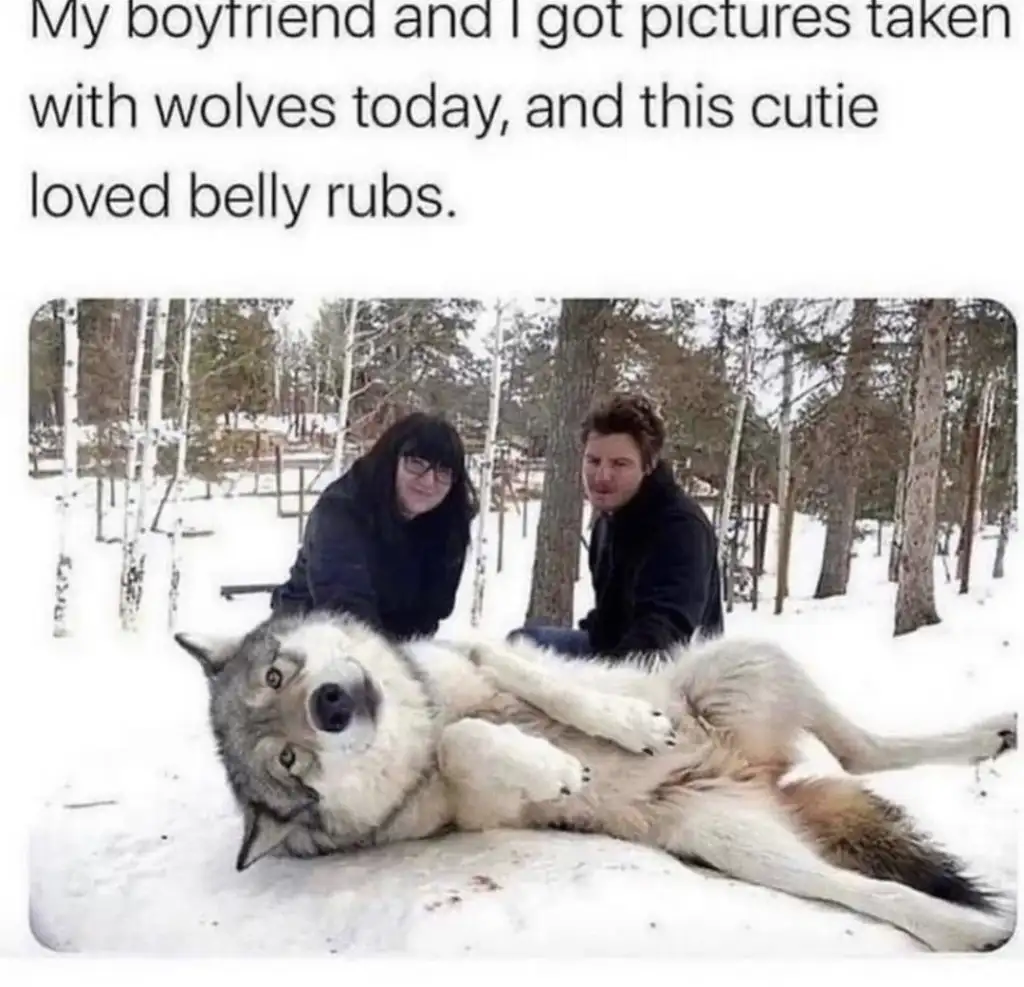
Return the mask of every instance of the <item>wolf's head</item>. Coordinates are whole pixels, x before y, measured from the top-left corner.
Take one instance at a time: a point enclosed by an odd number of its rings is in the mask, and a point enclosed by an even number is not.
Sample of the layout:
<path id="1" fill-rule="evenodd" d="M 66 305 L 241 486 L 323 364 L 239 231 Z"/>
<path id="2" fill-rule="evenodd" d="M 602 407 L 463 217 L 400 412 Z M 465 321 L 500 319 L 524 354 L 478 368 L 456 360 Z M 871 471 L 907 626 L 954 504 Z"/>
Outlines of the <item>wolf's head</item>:
<path id="1" fill-rule="evenodd" d="M 210 697 L 210 722 L 230 786 L 244 813 L 244 834 L 235 866 L 241 871 L 277 848 L 297 829 L 315 824 L 324 793 L 334 779 L 374 745 L 385 700 L 382 683 L 391 651 L 385 641 L 358 623 L 338 618 L 271 619 L 240 638 L 220 639 L 179 632 L 174 640 L 198 661 L 206 675 Z"/>

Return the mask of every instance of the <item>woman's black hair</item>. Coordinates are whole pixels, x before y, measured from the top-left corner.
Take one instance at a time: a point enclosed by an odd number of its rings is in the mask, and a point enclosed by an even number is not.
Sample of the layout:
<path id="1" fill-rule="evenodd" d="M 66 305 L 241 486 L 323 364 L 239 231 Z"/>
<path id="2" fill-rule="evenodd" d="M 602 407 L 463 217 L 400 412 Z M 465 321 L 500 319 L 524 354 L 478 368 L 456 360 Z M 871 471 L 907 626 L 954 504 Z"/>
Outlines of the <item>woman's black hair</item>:
<path id="1" fill-rule="evenodd" d="M 399 459 L 406 456 L 423 459 L 432 465 L 446 468 L 452 472 L 452 486 L 439 506 L 415 520 L 434 529 L 447 530 L 456 540 L 454 547 L 463 552 L 469 542 L 471 522 L 479 510 L 477 493 L 468 473 L 463 442 L 454 427 L 442 416 L 414 411 L 395 422 L 385 430 L 360 461 L 364 492 L 375 507 L 376 519 L 385 533 L 400 522 L 395 487 L 395 478 Z"/>

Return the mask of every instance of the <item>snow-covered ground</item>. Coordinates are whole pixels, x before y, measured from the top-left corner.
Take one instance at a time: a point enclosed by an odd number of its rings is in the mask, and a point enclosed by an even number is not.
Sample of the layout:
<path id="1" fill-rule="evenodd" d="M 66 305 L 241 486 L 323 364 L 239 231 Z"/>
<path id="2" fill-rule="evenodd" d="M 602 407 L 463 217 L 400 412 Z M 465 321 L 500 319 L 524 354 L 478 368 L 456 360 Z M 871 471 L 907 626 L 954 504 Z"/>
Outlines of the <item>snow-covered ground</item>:
<path id="1" fill-rule="evenodd" d="M 35 481 L 32 516 L 38 551 L 16 562 L 37 589 L 34 611 L 17 616 L 40 631 L 33 641 L 29 725 L 47 735 L 35 750 L 31 773 L 36 787 L 29 862 L 31 928 L 41 944 L 59 951 L 173 956 L 378 954 L 428 956 L 628 957 L 909 955 L 923 948 L 898 931 L 836 908 L 798 900 L 685 867 L 664 854 L 602 838 L 537 833 L 472 835 L 318 861 L 265 861 L 240 875 L 233 868 L 241 828 L 212 748 L 206 721 L 206 687 L 196 663 L 172 643 L 166 624 L 167 546 L 153 545 L 145 588 L 143 630 L 131 637 L 116 629 L 120 545 L 95 543 L 92 487 L 83 483 L 75 531 L 71 639 L 51 640 L 53 567 L 57 546 L 54 499 L 60 481 Z M 903 733 L 945 729 L 1020 705 L 1020 545 L 1011 541 L 1005 580 L 991 579 L 994 540 L 979 541 L 971 593 L 959 597 L 936 564 L 940 625 L 895 641 L 892 636 L 894 591 L 871 537 L 858 544 L 848 596 L 820 603 L 811 599 L 824 542 L 821 525 L 801 518 L 794 539 L 790 600 L 783 617 L 772 616 L 773 579 L 764 578 L 760 610 L 741 604 L 728 619 L 729 632 L 766 635 L 790 648 L 848 713 L 873 730 Z M 267 596 L 221 600 L 219 585 L 282 580 L 295 550 L 296 521 L 277 519 L 273 497 L 188 501 L 185 524 L 215 534 L 185 540 L 180 613 L 181 629 L 242 631 L 266 614 Z M 1014 753 L 980 768 L 934 767 L 871 777 L 869 783 L 909 807 L 926 827 L 997 887 L 1016 892 L 1021 755 Z M 537 504 L 532 503 L 528 538 L 514 512 L 507 517 L 504 570 L 494 573 L 495 539 L 483 623 L 499 635 L 521 622 L 527 600 Z M 472 593 L 470 566 L 446 632 L 467 625 Z M 808 745 L 809 765 L 830 772 L 839 770 L 822 749 Z M 576 610 L 586 612 L 591 596 L 585 576 L 577 588 Z M 119 517 L 111 513 L 106 531 L 119 533 Z"/>

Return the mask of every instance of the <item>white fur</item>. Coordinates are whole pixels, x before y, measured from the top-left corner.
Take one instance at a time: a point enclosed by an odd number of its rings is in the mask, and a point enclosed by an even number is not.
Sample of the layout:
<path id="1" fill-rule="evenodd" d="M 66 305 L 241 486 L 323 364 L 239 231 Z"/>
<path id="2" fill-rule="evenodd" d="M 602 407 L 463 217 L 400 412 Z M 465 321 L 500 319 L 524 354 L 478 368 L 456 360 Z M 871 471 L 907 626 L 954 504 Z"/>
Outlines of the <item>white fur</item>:
<path id="1" fill-rule="evenodd" d="M 516 650 L 482 641 L 472 649 L 478 666 L 490 673 L 497 686 L 536 706 L 557 721 L 576 728 L 591 736 L 605 738 L 634 753 L 655 753 L 675 744 L 676 733 L 671 720 L 646 699 L 608 692 L 573 681 L 555 655 L 526 641 L 518 644 Z"/>
<path id="2" fill-rule="evenodd" d="M 736 878 L 806 898 L 836 903 L 899 927 L 935 949 L 979 949 L 1002 941 L 1013 927 L 1004 920 L 924 895 L 900 884 L 868 878 L 828 863 L 794 826 L 761 768 L 791 762 L 801 730 L 815 735 L 852 772 L 933 762 L 968 763 L 996 754 L 1017 722 L 1013 715 L 992 718 L 960 730 L 928 736 L 891 738 L 870 734 L 845 717 L 783 650 L 767 642 L 721 639 L 675 650 L 656 667 L 559 657 L 524 640 L 419 641 L 399 652 L 359 623 L 316 616 L 281 636 L 281 647 L 302 654 L 311 683 L 327 675 L 370 676 L 383 697 L 376 723 L 349 748 L 320 744 L 318 774 L 306 781 L 320 793 L 324 832 L 315 837 L 339 849 L 372 835 L 377 842 L 424 838 L 453 823 L 467 830 L 566 823 L 698 858 Z M 309 852 L 314 834 L 293 827 L 279 837 L 291 852 Z"/>
<path id="3" fill-rule="evenodd" d="M 481 830 L 499 825 L 501 820 L 519 811 L 524 803 L 541 803 L 578 794 L 589 779 L 589 772 L 577 758 L 559 749 L 543 738 L 527 735 L 511 724 L 498 725 L 468 716 L 447 727 L 440 740 L 440 765 L 446 777 L 457 789 L 465 791 L 487 791 L 490 796 L 487 800 L 468 799 L 456 818 L 461 828 Z"/>

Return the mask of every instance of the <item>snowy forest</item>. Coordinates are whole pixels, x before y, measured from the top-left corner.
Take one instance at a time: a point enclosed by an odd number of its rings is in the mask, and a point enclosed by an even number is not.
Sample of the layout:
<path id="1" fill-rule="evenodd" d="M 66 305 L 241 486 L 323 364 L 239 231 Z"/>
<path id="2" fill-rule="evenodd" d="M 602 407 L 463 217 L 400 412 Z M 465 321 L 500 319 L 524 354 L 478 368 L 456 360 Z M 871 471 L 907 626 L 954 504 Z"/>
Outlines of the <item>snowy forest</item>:
<path id="1" fill-rule="evenodd" d="M 826 529 L 814 598 L 843 596 L 857 555 L 885 556 L 896 591 L 892 627 L 896 637 L 941 620 L 933 582 L 943 578 L 968 593 L 979 537 L 997 540 L 991 577 L 1001 579 L 1016 518 L 1016 331 L 1009 312 L 985 299 L 319 299 L 304 308 L 292 299 L 59 299 L 40 307 L 30 326 L 29 475 L 58 485 L 59 548 L 54 562 L 54 634 L 69 635 L 68 601 L 76 592 L 75 543 L 65 531 L 86 498 L 95 517 L 95 542 L 120 555 L 117 618 L 126 631 L 135 626 L 155 540 L 168 544 L 167 621 L 176 626 L 182 541 L 204 535 L 184 523 L 188 498 L 275 496 L 278 516 L 303 518 L 319 492 L 396 417 L 416 408 L 444 411 L 464 435 L 482 497 L 482 515 L 500 514 L 496 539 L 482 523 L 466 578 L 474 583 L 474 621 L 485 589 L 488 559 L 504 552 L 505 514 L 511 505 L 526 536 L 529 512 L 538 512 L 526 617 L 568 624 L 589 525 L 581 488 L 579 424 L 593 399 L 617 388 L 640 388 L 658 400 L 668 425 L 667 461 L 718 526 L 727 606 L 784 612 L 793 515 L 815 517 Z M 776 575 L 768 595 L 761 589 L 766 563 Z"/>

